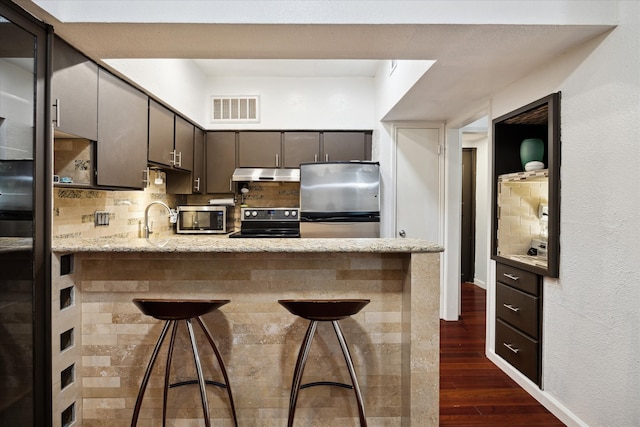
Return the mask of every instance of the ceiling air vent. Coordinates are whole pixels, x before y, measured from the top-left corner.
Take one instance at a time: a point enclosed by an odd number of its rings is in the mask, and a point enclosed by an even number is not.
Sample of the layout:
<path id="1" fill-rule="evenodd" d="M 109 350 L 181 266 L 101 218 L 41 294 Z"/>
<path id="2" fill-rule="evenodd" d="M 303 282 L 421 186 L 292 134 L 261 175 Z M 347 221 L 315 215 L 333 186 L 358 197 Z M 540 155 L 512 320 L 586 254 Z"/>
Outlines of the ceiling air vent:
<path id="1" fill-rule="evenodd" d="M 218 97 L 215 95 L 212 99 L 213 122 L 259 122 L 259 96 L 253 96 Z"/>

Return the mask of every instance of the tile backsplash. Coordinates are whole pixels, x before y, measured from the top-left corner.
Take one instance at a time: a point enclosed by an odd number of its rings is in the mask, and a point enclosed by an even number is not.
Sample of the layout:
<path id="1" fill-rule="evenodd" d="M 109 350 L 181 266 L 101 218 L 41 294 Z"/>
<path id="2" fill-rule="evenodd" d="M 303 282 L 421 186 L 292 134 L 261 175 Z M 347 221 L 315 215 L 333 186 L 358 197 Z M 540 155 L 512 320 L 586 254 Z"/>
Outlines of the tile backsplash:
<path id="1" fill-rule="evenodd" d="M 161 172 L 162 184 L 151 183 L 144 191 L 118 191 L 57 186 L 53 187 L 53 223 L 52 234 L 54 239 L 69 238 L 93 238 L 104 237 L 137 238 L 142 237 L 145 207 L 152 201 L 159 200 L 174 208 L 180 205 L 192 205 L 209 204 L 209 200 L 233 197 L 232 194 L 178 195 L 166 194 L 166 174 Z M 299 207 L 299 183 L 248 183 L 249 190 L 244 199 L 245 205 L 257 207 Z M 149 211 L 149 218 L 153 225 L 154 233 L 152 237 L 165 237 L 174 233 L 174 225 L 169 222 L 166 212 L 161 206 L 153 206 Z M 95 212 L 105 212 L 109 219 L 109 225 L 95 225 Z M 240 196 L 236 196 L 235 219 L 237 229 L 239 226 L 241 202 Z"/>
<path id="2" fill-rule="evenodd" d="M 499 253 L 503 255 L 507 254 L 526 254 L 531 244 L 532 239 L 539 238 L 541 229 L 538 214 L 538 208 L 540 204 L 548 204 L 548 181 L 544 180 L 531 181 L 500 182 L 498 188 L 498 202 L 499 210 L 498 229 Z"/>

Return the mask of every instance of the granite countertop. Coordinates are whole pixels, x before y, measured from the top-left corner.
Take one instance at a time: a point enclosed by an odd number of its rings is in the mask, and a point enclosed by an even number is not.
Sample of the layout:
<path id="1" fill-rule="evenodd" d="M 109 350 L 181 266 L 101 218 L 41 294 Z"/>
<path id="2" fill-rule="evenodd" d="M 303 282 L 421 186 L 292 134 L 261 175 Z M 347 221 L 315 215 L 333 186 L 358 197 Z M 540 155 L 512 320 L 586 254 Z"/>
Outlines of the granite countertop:
<path id="1" fill-rule="evenodd" d="M 443 246 L 424 240 L 416 239 L 378 238 L 362 239 L 336 239 L 302 238 L 298 239 L 284 238 L 254 239 L 235 239 L 193 235 L 189 236 L 180 235 L 166 238 L 134 239 L 99 238 L 93 239 L 57 239 L 52 242 L 52 252 L 59 252 L 88 253 L 92 252 L 137 253 L 141 252 L 156 253 L 200 253 L 204 252 L 235 253 L 274 252 L 340 252 L 344 253 L 353 252 L 386 253 L 443 252 Z"/>

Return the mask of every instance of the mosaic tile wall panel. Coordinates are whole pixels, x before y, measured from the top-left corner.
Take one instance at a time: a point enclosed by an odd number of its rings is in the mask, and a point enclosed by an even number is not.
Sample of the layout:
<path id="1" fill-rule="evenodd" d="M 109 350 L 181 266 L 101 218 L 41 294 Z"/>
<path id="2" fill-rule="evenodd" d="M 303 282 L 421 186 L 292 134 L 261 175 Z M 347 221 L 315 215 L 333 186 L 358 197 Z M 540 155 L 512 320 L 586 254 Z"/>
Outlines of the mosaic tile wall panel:
<path id="1" fill-rule="evenodd" d="M 372 302 L 357 315 L 342 322 L 362 388 L 370 427 L 438 424 L 438 361 L 439 335 L 438 254 L 335 254 L 329 253 L 283 254 L 190 254 L 184 257 L 173 254 L 103 254 L 76 255 L 76 274 L 71 276 L 81 295 L 81 311 L 74 315 L 80 318 L 82 352 L 78 380 L 82 386 L 81 426 L 129 426 L 140 381 L 162 325 L 160 321 L 141 314 L 131 301 L 135 296 L 230 299 L 231 303 L 204 317 L 221 351 L 228 369 L 241 426 L 285 426 L 292 370 L 308 322 L 292 315 L 276 302 L 282 298 L 369 298 Z M 357 411 L 352 391 L 334 387 L 312 387 L 301 392 L 297 413 L 298 424 L 316 427 L 357 424 Z M 343 359 L 330 325 L 322 324 L 314 341 L 303 381 L 331 380 L 349 382 Z M 197 386 L 170 390 L 168 414 L 174 426 L 192 426 L 201 415 Z M 156 425 L 162 410 L 162 363 L 154 372 L 143 405 L 140 425 Z M 182 337 L 178 340 L 172 376 L 176 380 L 193 378 L 194 373 L 187 343 Z M 230 425 L 228 406 L 223 392 L 213 387 L 208 390 L 213 426 Z M 211 354 L 200 335 L 198 340 L 205 362 L 205 373 L 217 381 L 221 380 Z"/>

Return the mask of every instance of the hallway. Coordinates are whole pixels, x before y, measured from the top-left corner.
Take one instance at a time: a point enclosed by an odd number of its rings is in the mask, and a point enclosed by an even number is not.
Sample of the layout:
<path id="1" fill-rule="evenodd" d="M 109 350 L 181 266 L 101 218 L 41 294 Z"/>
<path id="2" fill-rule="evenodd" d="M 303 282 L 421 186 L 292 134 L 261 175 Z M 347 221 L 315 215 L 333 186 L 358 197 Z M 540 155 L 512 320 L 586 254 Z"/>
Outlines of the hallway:
<path id="1" fill-rule="evenodd" d="M 560 421 L 485 357 L 485 317 L 486 291 L 470 283 L 462 283 L 462 315 L 459 321 L 453 322 L 441 321 L 440 369 L 440 426 L 483 426 L 487 427 L 508 426 L 521 426 L 542 427 L 565 426 Z"/>

